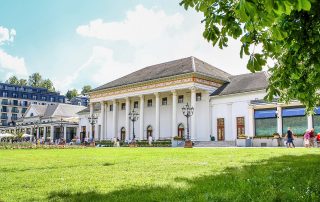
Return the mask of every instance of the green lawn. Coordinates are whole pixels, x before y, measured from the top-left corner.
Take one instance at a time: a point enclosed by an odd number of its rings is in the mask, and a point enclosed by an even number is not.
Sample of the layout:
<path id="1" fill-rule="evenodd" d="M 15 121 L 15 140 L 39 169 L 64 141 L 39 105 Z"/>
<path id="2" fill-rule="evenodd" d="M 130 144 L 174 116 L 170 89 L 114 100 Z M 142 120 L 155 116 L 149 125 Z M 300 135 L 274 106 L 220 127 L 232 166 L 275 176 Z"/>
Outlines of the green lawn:
<path id="1" fill-rule="evenodd" d="M 87 148 L 89 149 L 15 150 L 0 150 L 0 201 L 141 201 L 320 201 L 320 150 L 299 148 L 293 149 L 272 149 L 268 148 L 254 149 L 229 148 L 223 149 L 214 148 L 210 149 L 199 148 L 195 149 L 153 148 Z"/>

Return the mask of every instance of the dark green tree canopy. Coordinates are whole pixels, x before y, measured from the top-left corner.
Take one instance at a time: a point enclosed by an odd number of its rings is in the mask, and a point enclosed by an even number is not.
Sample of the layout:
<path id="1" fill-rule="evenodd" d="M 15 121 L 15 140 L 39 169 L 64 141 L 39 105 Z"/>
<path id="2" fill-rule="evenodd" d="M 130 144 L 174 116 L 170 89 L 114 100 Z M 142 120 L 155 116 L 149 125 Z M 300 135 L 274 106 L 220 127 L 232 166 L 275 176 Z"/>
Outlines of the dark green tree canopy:
<path id="1" fill-rule="evenodd" d="M 34 87 L 39 87 L 48 89 L 48 91 L 53 92 L 55 92 L 55 88 L 52 81 L 49 79 L 42 79 L 43 77 L 38 73 L 32 73 L 34 74 L 30 75 L 28 81 L 25 79 L 20 79 L 16 76 L 11 76 L 7 81 L 6 79 L 6 83 L 23 86 L 27 86 L 28 85 Z"/>
<path id="2" fill-rule="evenodd" d="M 11 78 L 10 76 L 8 80 L 6 80 L 6 83 L 15 85 L 19 85 L 19 79 L 15 76 L 11 76 Z"/>
<path id="3" fill-rule="evenodd" d="M 88 92 L 92 90 L 92 87 L 90 85 L 86 85 L 84 86 L 83 87 L 81 93 L 83 95 L 87 94 Z"/>
<path id="4" fill-rule="evenodd" d="M 298 100 L 305 105 L 308 111 L 312 112 L 315 106 L 319 104 L 320 97 L 317 92 L 320 88 L 320 1 L 312 0 L 240 0 L 236 1 L 232 0 L 182 0 L 180 4 L 187 9 L 190 7 L 204 14 L 205 30 L 203 34 L 204 38 L 213 44 L 213 46 L 217 45 L 222 49 L 228 45 L 228 38 L 240 39 L 242 45 L 239 49 L 241 58 L 244 54 L 249 56 L 247 67 L 251 72 L 260 71 L 266 64 L 267 59 L 271 59 L 275 62 L 274 66 L 269 67 L 270 76 L 266 99 L 271 100 L 278 97 L 280 102 L 288 102 L 292 100 Z M 262 52 L 256 52 L 255 47 L 261 45 L 262 47 Z"/>
<path id="5" fill-rule="evenodd" d="M 70 101 L 74 96 L 75 98 L 78 94 L 78 91 L 75 89 L 71 89 L 73 90 L 68 90 L 66 94 L 66 96 Z"/>

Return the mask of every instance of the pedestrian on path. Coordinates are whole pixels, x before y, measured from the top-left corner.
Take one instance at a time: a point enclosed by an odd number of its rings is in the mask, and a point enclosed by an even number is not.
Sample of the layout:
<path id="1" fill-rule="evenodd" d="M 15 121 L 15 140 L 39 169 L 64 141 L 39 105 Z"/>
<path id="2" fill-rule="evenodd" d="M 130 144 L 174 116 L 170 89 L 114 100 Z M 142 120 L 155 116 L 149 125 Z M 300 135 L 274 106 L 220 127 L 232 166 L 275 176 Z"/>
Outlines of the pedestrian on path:
<path id="1" fill-rule="evenodd" d="M 286 146 L 289 148 L 290 146 L 290 148 L 294 148 L 295 147 L 293 142 L 294 138 L 293 134 L 290 127 L 288 127 L 286 138 L 287 138 Z"/>
<path id="2" fill-rule="evenodd" d="M 310 141 L 309 139 L 310 143 L 309 142 L 310 146 L 310 147 L 314 147 L 314 141 L 315 137 L 314 130 L 312 127 L 309 133 L 310 135 Z"/>
<path id="3" fill-rule="evenodd" d="M 304 135 L 304 143 L 306 148 L 309 148 L 310 146 L 310 131 L 306 130 L 306 133 Z"/>

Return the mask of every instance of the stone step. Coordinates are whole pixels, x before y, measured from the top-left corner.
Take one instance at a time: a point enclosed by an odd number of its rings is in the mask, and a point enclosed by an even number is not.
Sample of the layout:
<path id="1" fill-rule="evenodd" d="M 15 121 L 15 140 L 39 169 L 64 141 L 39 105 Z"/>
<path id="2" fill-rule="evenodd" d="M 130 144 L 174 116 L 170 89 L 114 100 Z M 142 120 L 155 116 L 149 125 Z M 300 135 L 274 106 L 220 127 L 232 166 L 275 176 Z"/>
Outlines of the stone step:
<path id="1" fill-rule="evenodd" d="M 234 141 L 196 141 L 195 143 L 194 141 L 194 146 L 197 147 L 234 147 L 236 146 L 236 142 Z"/>

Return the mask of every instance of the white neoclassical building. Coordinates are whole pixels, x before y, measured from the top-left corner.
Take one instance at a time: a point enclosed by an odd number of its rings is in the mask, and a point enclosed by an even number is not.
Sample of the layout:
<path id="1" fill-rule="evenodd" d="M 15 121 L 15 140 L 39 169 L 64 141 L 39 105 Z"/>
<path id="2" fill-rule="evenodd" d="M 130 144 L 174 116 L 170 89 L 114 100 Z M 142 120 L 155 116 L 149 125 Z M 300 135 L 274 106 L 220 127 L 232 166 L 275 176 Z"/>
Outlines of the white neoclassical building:
<path id="1" fill-rule="evenodd" d="M 258 147 L 264 145 L 271 146 L 273 134 L 277 132 L 281 134 L 286 133 L 286 127 L 291 126 L 298 134 L 303 129 L 313 126 L 317 127 L 318 121 L 320 126 L 320 118 L 316 115 L 312 117 L 305 115 L 303 106 L 297 102 L 286 104 L 274 102 L 270 103 L 263 102 L 268 84 L 268 75 L 264 72 L 236 75 L 232 75 L 194 57 L 190 57 L 149 66 L 96 88 L 89 93 L 90 99 L 90 106 L 78 113 L 80 117 L 79 127 L 82 137 L 86 136 L 91 137 L 93 133 L 95 139 L 111 139 L 115 137 L 124 140 L 132 139 L 133 133 L 133 125 L 129 118 L 129 112 L 133 110 L 139 113 L 139 119 L 135 123 L 135 134 L 137 139 L 142 140 L 152 136 L 154 140 L 170 139 L 176 136 L 187 137 L 187 120 L 181 110 L 187 103 L 194 108 L 194 113 L 190 120 L 190 133 L 192 141 L 211 141 L 210 135 L 214 137 L 215 141 L 224 141 L 235 142 L 237 138 L 244 135 L 254 137 Z M 99 120 L 92 128 L 87 117 L 93 114 L 97 114 Z"/>
<path id="2" fill-rule="evenodd" d="M 98 123 L 95 128 L 96 133 L 95 138 L 106 139 L 110 139 L 116 137 L 128 139 L 132 138 L 133 127 L 129 117 L 129 112 L 134 108 L 139 114 L 139 118 L 135 125 L 135 133 L 137 139 L 146 139 L 150 135 L 155 139 L 170 139 L 175 136 L 186 136 L 187 119 L 182 112 L 182 107 L 189 103 L 194 109 L 194 113 L 190 120 L 190 135 L 192 140 L 210 140 L 211 131 L 210 94 L 226 82 L 231 75 L 196 58 L 192 57 L 186 58 L 155 65 L 144 68 L 128 75 L 101 86 L 95 89 L 90 93 L 90 113 L 92 114 L 96 104 L 100 106 L 98 111 L 99 117 Z M 84 118 L 82 123 L 86 126 L 87 134 L 93 134 L 89 125 Z M 82 124 L 80 131 L 85 131 Z"/>

